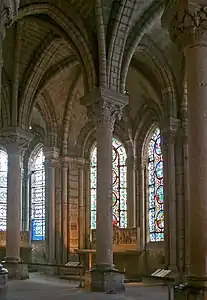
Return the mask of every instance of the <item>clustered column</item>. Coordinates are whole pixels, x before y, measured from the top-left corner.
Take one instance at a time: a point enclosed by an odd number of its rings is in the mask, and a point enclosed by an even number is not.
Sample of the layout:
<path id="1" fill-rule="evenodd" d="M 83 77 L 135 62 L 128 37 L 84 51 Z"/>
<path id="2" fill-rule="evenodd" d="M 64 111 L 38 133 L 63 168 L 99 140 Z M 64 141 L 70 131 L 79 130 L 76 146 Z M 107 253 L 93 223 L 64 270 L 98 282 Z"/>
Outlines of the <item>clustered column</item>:
<path id="1" fill-rule="evenodd" d="M 207 6 L 203 6 L 204 1 L 198 1 L 192 6 L 186 1 L 175 3 L 171 2 L 171 6 L 166 6 L 165 12 L 163 16 L 163 23 L 168 25 L 171 38 L 178 44 L 180 48 L 183 47 L 186 61 L 187 95 L 188 123 L 188 152 L 189 166 L 189 198 L 187 211 L 188 217 L 189 233 L 189 275 L 202 279 L 207 274 L 207 183 L 207 100 L 207 32 Z"/>
<path id="2" fill-rule="evenodd" d="M 93 95 L 89 95 L 85 101 L 90 111 L 93 115 L 96 127 L 97 157 L 97 209 L 96 232 L 96 269 L 92 276 L 92 287 L 95 290 L 104 290 L 106 285 L 105 284 L 106 279 L 105 275 L 105 271 L 113 271 L 113 237 L 112 214 L 112 135 L 116 118 L 121 112 L 121 108 L 127 103 L 124 95 L 114 94 L 110 91 L 105 89 L 98 88 Z M 117 282 L 115 279 L 114 283 L 117 288 L 122 288 L 122 282 Z"/>

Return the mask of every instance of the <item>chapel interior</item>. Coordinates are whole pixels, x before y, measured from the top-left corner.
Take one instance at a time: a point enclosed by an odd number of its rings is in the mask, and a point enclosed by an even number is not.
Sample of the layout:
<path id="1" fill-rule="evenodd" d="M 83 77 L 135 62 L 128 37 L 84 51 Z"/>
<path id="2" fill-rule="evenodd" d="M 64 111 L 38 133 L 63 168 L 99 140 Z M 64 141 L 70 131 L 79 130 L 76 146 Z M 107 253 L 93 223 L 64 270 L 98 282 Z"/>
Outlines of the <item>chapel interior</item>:
<path id="1" fill-rule="evenodd" d="M 207 2 L 199 0 L 75 0 L 0 0 L 0 113 L 0 261 L 5 261 L 11 278 L 15 278 L 19 261 L 58 265 L 64 265 L 69 262 L 82 263 L 94 287 L 105 281 L 105 273 L 110 270 L 118 287 L 124 272 L 127 279 L 151 275 L 156 269 L 170 269 L 171 275 L 181 280 L 194 277 L 204 284 L 207 273 L 206 263 L 207 247 L 207 100 Z M 100 278 L 95 272 L 102 274 Z"/>

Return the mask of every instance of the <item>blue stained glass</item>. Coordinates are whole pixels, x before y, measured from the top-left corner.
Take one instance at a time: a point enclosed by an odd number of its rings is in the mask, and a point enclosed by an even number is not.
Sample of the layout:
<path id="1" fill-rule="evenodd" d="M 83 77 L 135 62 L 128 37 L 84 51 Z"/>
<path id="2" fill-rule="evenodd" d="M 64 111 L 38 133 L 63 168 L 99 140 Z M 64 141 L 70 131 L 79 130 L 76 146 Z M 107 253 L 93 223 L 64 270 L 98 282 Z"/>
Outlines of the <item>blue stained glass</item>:
<path id="1" fill-rule="evenodd" d="M 124 147 L 117 139 L 113 138 L 112 141 L 112 186 L 113 190 L 112 197 L 113 221 L 113 224 L 119 227 L 123 228 L 127 228 L 127 180 L 126 151 Z M 94 229 L 96 228 L 96 199 L 97 177 L 97 148 L 96 146 L 92 148 L 91 157 L 90 179 L 91 185 L 91 228 Z"/>
<path id="2" fill-rule="evenodd" d="M 163 178 L 163 158 L 162 154 L 161 145 L 160 129 L 156 128 L 149 143 L 148 148 L 148 198 L 149 220 L 149 237 L 151 242 L 164 241 L 164 192 L 163 183 L 164 185 Z"/>
<path id="3" fill-rule="evenodd" d="M 8 164 L 8 156 L 6 152 L 2 150 L 0 150 L 0 231 L 6 231 L 7 221 L 7 182 Z"/>
<path id="4" fill-rule="evenodd" d="M 45 238 L 45 177 L 44 158 L 43 149 L 41 148 L 33 160 L 34 160 L 31 178 L 31 222 L 32 236 L 32 240 L 44 240 Z"/>

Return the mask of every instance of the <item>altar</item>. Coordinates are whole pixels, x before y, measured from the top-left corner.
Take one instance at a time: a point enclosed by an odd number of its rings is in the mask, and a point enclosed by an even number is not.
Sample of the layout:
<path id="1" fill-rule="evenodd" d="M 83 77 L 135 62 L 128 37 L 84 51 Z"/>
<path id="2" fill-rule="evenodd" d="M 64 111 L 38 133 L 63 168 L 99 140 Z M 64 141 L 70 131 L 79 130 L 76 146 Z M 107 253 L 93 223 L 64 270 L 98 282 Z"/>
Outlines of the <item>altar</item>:
<path id="1" fill-rule="evenodd" d="M 137 277 L 139 273 L 139 265 L 140 257 L 143 251 L 140 247 L 140 228 L 115 228 L 113 236 L 113 255 L 114 263 L 119 271 L 125 272 L 127 278 L 132 278 L 135 276 Z M 82 264 L 85 266 L 86 270 L 89 270 L 95 266 L 96 260 L 96 230 L 91 230 L 90 235 L 90 249 L 79 249 L 75 251 L 79 254 L 79 256 Z"/>
<path id="2" fill-rule="evenodd" d="M 28 231 L 21 231 L 20 234 L 20 256 L 23 261 L 28 262 L 32 261 L 32 247 L 30 241 L 30 235 Z M 6 253 L 6 231 L 0 231 L 0 261 L 2 261 L 5 259 Z"/>

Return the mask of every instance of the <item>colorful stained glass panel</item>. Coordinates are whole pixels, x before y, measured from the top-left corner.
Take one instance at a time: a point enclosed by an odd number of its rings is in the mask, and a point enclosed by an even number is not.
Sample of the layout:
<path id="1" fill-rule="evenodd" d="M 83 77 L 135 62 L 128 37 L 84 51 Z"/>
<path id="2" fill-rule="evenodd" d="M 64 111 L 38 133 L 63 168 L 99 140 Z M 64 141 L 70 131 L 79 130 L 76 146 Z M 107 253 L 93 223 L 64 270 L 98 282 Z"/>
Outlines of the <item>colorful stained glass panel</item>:
<path id="1" fill-rule="evenodd" d="M 45 238 L 45 177 L 44 158 L 43 149 L 40 149 L 36 156 L 34 160 L 31 178 L 31 222 L 32 236 L 32 240 L 44 240 Z"/>
<path id="2" fill-rule="evenodd" d="M 112 186 L 113 190 L 112 197 L 113 219 L 113 224 L 119 227 L 123 228 L 127 228 L 127 180 L 126 151 L 123 145 L 114 137 L 112 140 Z M 91 228 L 94 229 L 96 228 L 96 199 L 97 177 L 97 148 L 96 146 L 92 148 L 91 157 L 91 167 L 90 171 L 91 193 Z"/>
<path id="3" fill-rule="evenodd" d="M 164 190 L 163 186 L 164 182 L 163 177 L 163 159 L 161 147 L 161 142 L 160 129 L 156 128 L 149 143 L 148 148 L 148 193 L 149 225 L 149 235 L 150 241 L 155 242 L 164 240 Z"/>
<path id="4" fill-rule="evenodd" d="M 8 156 L 6 152 L 2 150 L 0 150 L 0 231 L 6 231 L 7 219 L 7 182 L 8 164 Z"/>

